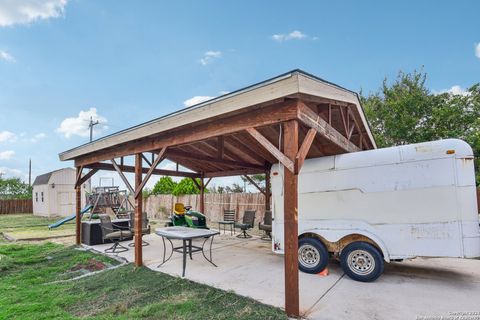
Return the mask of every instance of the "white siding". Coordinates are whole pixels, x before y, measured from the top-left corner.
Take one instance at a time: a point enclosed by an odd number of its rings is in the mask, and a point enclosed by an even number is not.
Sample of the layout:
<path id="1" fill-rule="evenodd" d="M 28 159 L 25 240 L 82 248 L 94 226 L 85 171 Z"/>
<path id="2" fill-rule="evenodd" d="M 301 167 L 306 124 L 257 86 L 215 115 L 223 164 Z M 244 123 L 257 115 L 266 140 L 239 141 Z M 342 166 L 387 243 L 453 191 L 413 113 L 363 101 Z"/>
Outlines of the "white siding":
<path id="1" fill-rule="evenodd" d="M 76 170 L 71 168 L 66 168 L 53 172 L 47 184 L 35 186 L 33 188 L 33 211 L 35 215 L 50 216 L 67 216 L 75 213 L 75 191 L 74 187 L 76 176 Z M 87 181 L 82 187 L 81 203 L 83 208 L 85 205 L 85 192 L 91 190 L 90 181 Z M 41 191 L 44 195 L 44 202 L 41 201 Z M 36 195 L 38 192 L 38 201 L 36 201 Z"/>
<path id="2" fill-rule="evenodd" d="M 33 186 L 33 213 L 36 215 L 47 216 L 49 215 L 48 200 L 48 186 L 46 185 L 41 185 L 37 186 Z M 42 199 L 42 192 L 43 194 L 43 202 Z"/>

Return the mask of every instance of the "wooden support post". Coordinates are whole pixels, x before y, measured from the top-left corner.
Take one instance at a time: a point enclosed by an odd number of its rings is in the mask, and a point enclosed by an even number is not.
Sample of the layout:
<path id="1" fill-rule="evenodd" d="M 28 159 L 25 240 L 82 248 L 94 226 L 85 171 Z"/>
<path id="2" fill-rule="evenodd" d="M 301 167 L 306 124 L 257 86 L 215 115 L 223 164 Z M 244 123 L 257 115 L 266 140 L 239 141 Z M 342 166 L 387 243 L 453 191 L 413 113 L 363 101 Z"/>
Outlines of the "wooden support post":
<path id="1" fill-rule="evenodd" d="M 143 201 L 143 196 L 142 192 L 138 192 L 140 193 L 135 197 L 135 228 L 134 233 L 135 255 L 135 266 L 138 267 L 142 266 L 143 263 L 142 258 L 142 223 Z M 135 190 L 140 190 L 142 182 L 142 156 L 140 152 L 135 155 Z"/>
<path id="2" fill-rule="evenodd" d="M 202 174 L 202 177 L 200 179 L 200 212 L 204 214 L 205 214 L 204 209 L 205 211 L 205 204 L 204 200 L 205 192 L 204 193 L 205 188 L 204 179 Z"/>
<path id="3" fill-rule="evenodd" d="M 267 171 L 265 174 L 265 210 L 267 211 L 271 210 L 271 204 L 270 206 L 271 196 L 270 175 L 270 171 Z"/>
<path id="4" fill-rule="evenodd" d="M 168 147 L 164 147 L 160 152 L 157 157 L 153 162 L 148 164 L 152 167 L 150 167 L 144 179 L 143 178 L 140 184 L 141 185 L 136 185 L 135 188 L 135 192 L 134 197 L 137 198 L 140 193 L 142 193 L 144 187 L 147 182 L 158 165 L 165 157 L 165 153 Z M 147 159 L 146 158 L 143 154 L 141 154 L 143 159 L 148 163 Z M 143 172 L 143 168 L 141 168 L 142 173 Z"/>
<path id="5" fill-rule="evenodd" d="M 81 184 L 75 187 L 76 197 L 76 245 L 80 245 L 81 243 L 81 191 Z M 77 167 L 77 179 L 82 177 L 81 176 L 83 167 Z"/>
<path id="6" fill-rule="evenodd" d="M 284 169 L 284 222 L 285 256 L 284 261 L 285 283 L 285 309 L 288 316 L 295 317 L 299 317 L 299 285 L 298 262 L 298 214 L 297 210 L 298 206 L 298 176 L 286 167 Z M 287 157 L 293 161 L 297 155 L 298 149 L 298 122 L 294 120 L 284 123 L 283 137 L 284 143 L 284 152 Z"/>

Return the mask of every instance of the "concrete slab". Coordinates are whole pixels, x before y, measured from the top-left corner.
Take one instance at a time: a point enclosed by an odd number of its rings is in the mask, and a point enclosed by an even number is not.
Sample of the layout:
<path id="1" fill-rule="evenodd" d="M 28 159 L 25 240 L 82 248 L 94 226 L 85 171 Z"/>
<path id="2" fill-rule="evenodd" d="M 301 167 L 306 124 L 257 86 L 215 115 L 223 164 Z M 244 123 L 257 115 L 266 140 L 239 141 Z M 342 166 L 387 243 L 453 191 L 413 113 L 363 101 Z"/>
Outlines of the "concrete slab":
<path id="1" fill-rule="evenodd" d="M 300 306 L 303 315 L 310 319 L 413 319 L 422 316 L 449 315 L 449 312 L 470 311 L 480 311 L 480 260 L 444 259 L 417 259 L 415 260 L 387 265 L 384 274 L 375 283 L 362 283 L 353 281 L 343 274 L 338 262 L 332 260 L 329 265 L 329 276 L 323 276 L 300 273 Z M 231 290 L 241 295 L 250 297 L 264 303 L 284 308 L 284 298 L 283 257 L 271 253 L 270 243 L 255 237 L 251 239 L 240 239 L 226 235 L 216 236 L 213 246 L 213 260 L 218 267 L 213 266 L 203 258 L 202 253 L 195 253 L 192 260 L 187 260 L 186 277 L 190 280 L 227 290 Z M 180 277 L 182 269 L 182 255 L 174 252 L 171 260 L 159 267 L 162 261 L 163 247 L 161 238 L 153 234 L 143 238 L 152 244 L 145 247 L 143 253 L 145 265 L 151 269 Z M 133 262 L 133 248 L 127 252 L 118 254 Z M 99 245 L 92 248 L 101 252 L 110 245 Z M 196 245 L 201 244 L 202 240 L 197 240 Z"/>

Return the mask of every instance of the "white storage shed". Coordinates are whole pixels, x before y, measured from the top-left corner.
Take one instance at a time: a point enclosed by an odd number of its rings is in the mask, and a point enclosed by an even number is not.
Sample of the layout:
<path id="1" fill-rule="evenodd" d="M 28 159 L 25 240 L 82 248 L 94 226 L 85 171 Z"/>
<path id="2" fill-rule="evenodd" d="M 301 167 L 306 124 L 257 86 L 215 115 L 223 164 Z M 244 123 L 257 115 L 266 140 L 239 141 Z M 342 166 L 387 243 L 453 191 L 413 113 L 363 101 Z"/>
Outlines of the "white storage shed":
<path id="1" fill-rule="evenodd" d="M 33 214 L 41 216 L 67 216 L 75 213 L 75 192 L 76 170 L 72 168 L 64 168 L 37 176 L 33 184 L 33 192 L 32 196 L 33 202 Z M 82 196 L 81 194 L 82 207 L 85 207 L 85 192 L 90 192 L 91 188 L 90 183 L 90 179 L 81 186 Z"/>

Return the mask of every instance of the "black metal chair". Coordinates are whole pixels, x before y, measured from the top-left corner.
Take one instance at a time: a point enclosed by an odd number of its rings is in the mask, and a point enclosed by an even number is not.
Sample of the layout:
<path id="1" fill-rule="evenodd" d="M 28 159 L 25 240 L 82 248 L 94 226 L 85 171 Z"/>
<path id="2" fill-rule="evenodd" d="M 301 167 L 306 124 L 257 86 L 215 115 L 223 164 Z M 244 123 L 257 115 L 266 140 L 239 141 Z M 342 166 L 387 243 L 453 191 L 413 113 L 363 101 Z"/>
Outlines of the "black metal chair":
<path id="1" fill-rule="evenodd" d="M 149 220 L 146 212 L 142 212 L 142 235 L 146 235 L 151 233 L 150 225 L 149 224 Z M 135 233 L 135 213 L 131 211 L 130 216 L 130 230 L 133 236 Z M 142 247 L 143 246 L 148 246 L 149 244 L 148 242 L 144 241 L 142 236 Z M 135 243 L 133 242 L 128 245 L 130 247 L 134 247 Z"/>
<path id="2" fill-rule="evenodd" d="M 261 238 L 263 240 L 271 240 L 272 238 L 271 234 L 272 230 L 272 212 L 270 211 L 265 211 L 264 219 L 263 220 L 263 224 L 261 221 L 259 224 L 259 230 L 263 230 L 265 232 L 264 233 Z"/>
<path id="3" fill-rule="evenodd" d="M 235 223 L 235 227 L 241 229 L 241 233 L 236 237 L 240 238 L 251 238 L 252 236 L 248 234 L 247 233 L 246 231 L 254 227 L 255 215 L 256 211 L 245 211 L 243 216 L 242 223 Z"/>
<path id="4" fill-rule="evenodd" d="M 224 210 L 223 216 L 223 220 L 219 221 L 218 220 L 219 228 L 219 232 L 222 224 L 223 226 L 223 230 L 225 234 L 225 228 L 227 225 L 230 226 L 231 235 L 233 235 L 235 232 L 235 210 Z"/>
<path id="5" fill-rule="evenodd" d="M 128 251 L 128 248 L 121 245 L 119 242 L 127 239 L 132 237 L 131 231 L 118 229 L 118 227 L 115 229 L 113 224 L 109 215 L 105 214 L 100 214 L 99 216 L 100 220 L 100 224 L 102 232 L 103 241 L 108 240 L 114 243 L 111 247 L 104 250 L 104 252 L 109 253 L 116 253 Z"/>

